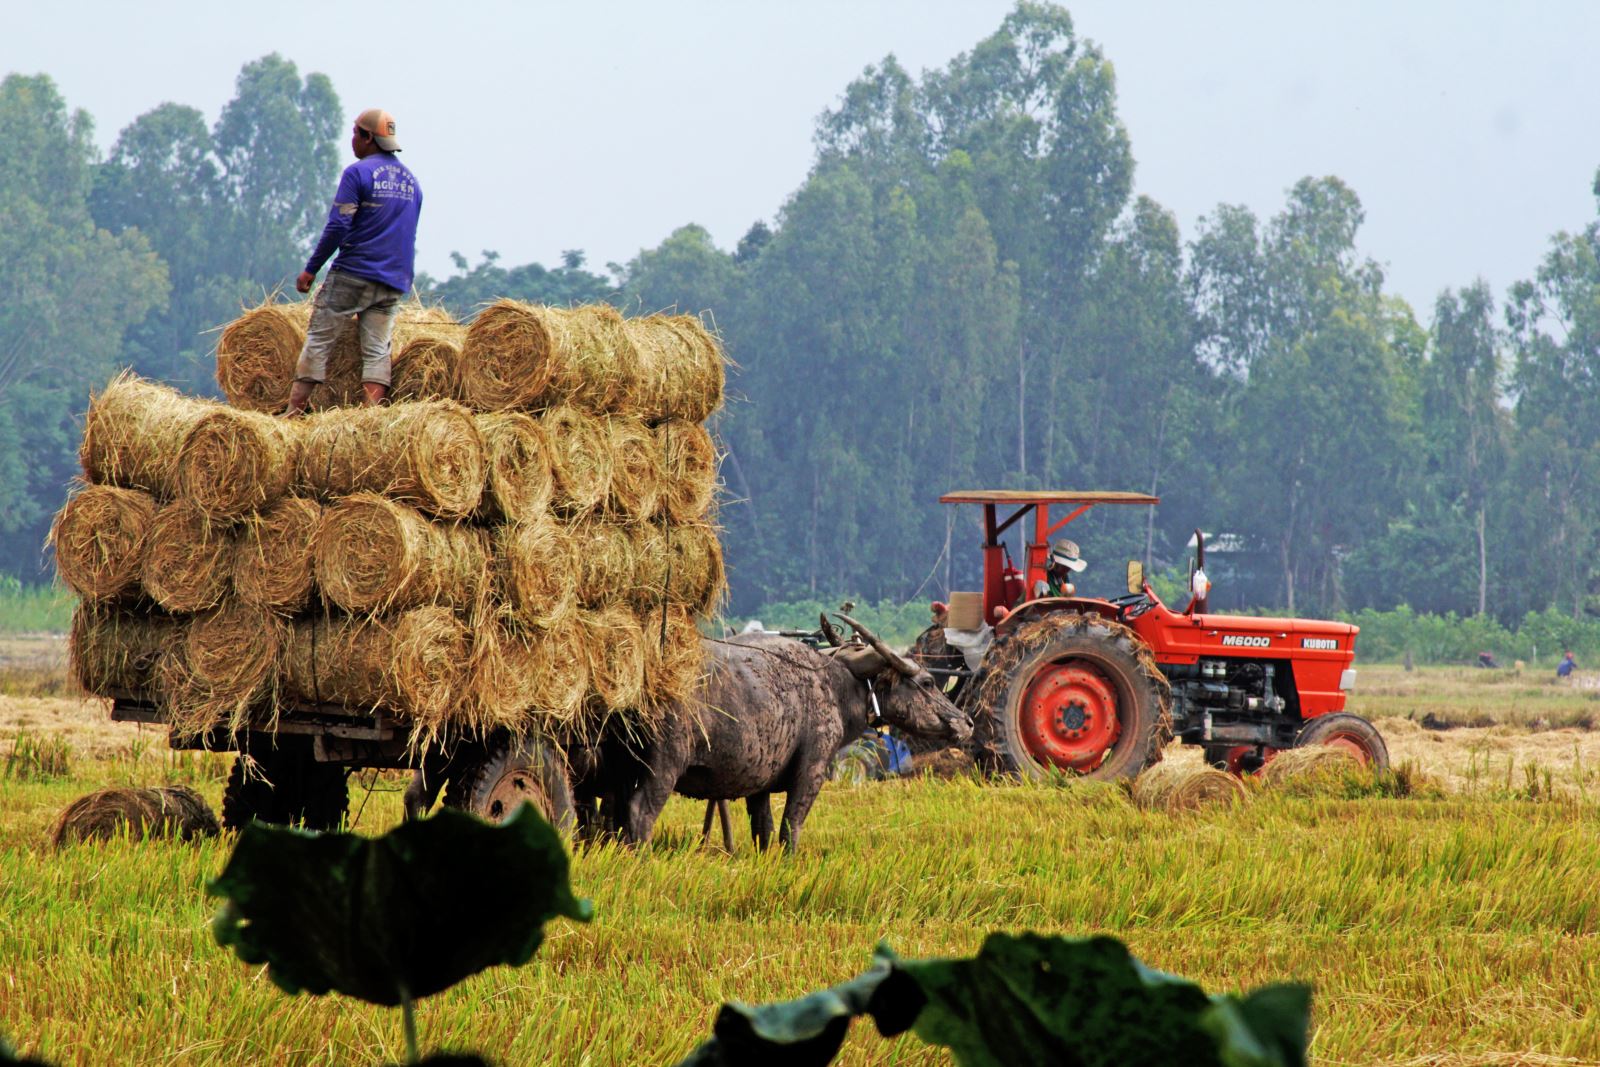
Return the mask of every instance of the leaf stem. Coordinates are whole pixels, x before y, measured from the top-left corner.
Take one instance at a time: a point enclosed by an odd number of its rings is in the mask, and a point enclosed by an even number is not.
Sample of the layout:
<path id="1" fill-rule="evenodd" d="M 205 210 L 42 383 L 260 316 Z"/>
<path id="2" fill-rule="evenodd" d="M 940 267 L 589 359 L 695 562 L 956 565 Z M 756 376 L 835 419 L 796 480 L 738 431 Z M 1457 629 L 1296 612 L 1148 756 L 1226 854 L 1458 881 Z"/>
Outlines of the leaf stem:
<path id="1" fill-rule="evenodd" d="M 409 992 L 405 987 L 401 985 L 400 989 L 404 1031 L 407 1053 L 407 1063 L 415 1064 L 420 1061 L 416 1032 L 414 1002 Z"/>

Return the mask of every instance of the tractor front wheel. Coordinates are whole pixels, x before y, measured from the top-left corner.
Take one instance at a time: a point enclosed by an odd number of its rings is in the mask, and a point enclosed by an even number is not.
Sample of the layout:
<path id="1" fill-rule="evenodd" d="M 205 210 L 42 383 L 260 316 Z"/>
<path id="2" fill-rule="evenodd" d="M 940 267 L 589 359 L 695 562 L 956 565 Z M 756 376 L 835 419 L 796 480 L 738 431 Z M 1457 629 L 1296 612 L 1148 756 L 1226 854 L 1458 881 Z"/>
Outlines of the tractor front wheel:
<path id="1" fill-rule="evenodd" d="M 1131 778 L 1158 759 L 1170 736 L 1169 689 L 1144 644 L 1131 629 L 1098 616 L 1073 614 L 1048 617 L 1023 626 L 998 654 L 1002 658 L 991 666 L 993 685 L 1004 688 L 991 705 L 999 754 L 1005 767 L 1032 779 L 1057 771 L 1101 779 Z"/>
<path id="2" fill-rule="evenodd" d="M 563 832 L 573 832 L 577 819 L 573 795 L 564 760 L 559 752 L 534 736 L 500 737 L 491 742 L 482 758 L 469 761 L 452 771 L 444 799 L 446 805 L 471 812 L 488 821 L 498 823 L 510 818 L 523 801 L 530 802 L 546 820 Z"/>
<path id="3" fill-rule="evenodd" d="M 1295 739 L 1295 748 L 1317 745 L 1326 745 L 1345 748 L 1354 753 L 1367 768 L 1374 770 L 1386 770 L 1390 763 L 1386 745 L 1380 733 L 1372 723 L 1361 716 L 1350 713 L 1339 712 L 1313 718 L 1301 728 Z"/>

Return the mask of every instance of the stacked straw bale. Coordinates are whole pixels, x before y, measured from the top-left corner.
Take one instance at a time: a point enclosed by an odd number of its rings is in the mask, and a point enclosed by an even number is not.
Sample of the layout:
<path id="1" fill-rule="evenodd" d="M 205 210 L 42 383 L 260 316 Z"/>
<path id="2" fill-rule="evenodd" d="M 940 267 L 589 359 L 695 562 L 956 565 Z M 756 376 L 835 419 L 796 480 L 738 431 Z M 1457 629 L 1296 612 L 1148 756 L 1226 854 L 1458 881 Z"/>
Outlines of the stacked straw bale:
<path id="1" fill-rule="evenodd" d="M 647 732 L 669 702 L 688 695 L 704 669 L 697 620 L 716 607 L 725 585 L 714 511 L 718 456 L 703 422 L 723 401 L 723 358 L 697 318 L 657 315 L 626 319 L 610 307 L 548 308 L 501 300 L 464 327 L 436 308 L 406 307 L 394 328 L 390 406 L 359 408 L 360 354 L 354 325 L 342 336 L 306 419 L 280 419 L 309 319 L 309 303 L 263 304 L 226 327 L 218 346 L 218 379 L 230 404 L 190 398 L 126 374 L 93 398 L 80 455 L 86 483 L 57 517 L 52 534 L 61 574 L 82 598 L 72 637 L 74 671 L 85 690 L 105 695 L 144 693 L 162 701 L 173 729 L 190 736 L 271 724 L 284 703 L 332 704 L 402 716 L 422 738 L 450 729 L 545 728 L 573 736 L 614 720 Z"/>

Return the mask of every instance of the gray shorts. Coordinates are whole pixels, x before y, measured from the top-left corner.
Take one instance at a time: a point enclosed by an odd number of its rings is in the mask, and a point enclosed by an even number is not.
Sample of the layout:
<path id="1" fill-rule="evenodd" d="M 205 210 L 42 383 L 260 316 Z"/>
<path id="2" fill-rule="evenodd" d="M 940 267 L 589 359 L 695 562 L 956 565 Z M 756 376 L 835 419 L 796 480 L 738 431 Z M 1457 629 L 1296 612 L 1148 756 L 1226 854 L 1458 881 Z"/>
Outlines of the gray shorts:
<path id="1" fill-rule="evenodd" d="M 329 355 L 351 316 L 357 316 L 363 366 L 362 382 L 388 386 L 391 378 L 390 342 L 401 291 L 371 280 L 334 270 L 329 272 L 316 294 L 305 342 L 294 373 L 297 381 L 319 384 L 325 380 Z"/>

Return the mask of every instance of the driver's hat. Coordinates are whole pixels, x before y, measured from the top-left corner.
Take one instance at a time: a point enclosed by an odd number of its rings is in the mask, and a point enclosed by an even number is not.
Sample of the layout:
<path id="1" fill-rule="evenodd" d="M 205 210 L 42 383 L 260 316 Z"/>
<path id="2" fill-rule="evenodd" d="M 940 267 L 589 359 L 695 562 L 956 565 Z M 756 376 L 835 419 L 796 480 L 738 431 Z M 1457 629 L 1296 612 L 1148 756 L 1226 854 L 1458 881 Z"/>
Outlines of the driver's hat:
<path id="1" fill-rule="evenodd" d="M 1081 572 L 1086 568 L 1086 562 L 1081 558 L 1078 545 L 1074 541 L 1067 539 L 1060 539 L 1053 544 L 1051 549 L 1050 562 L 1064 567 L 1076 573 Z"/>

